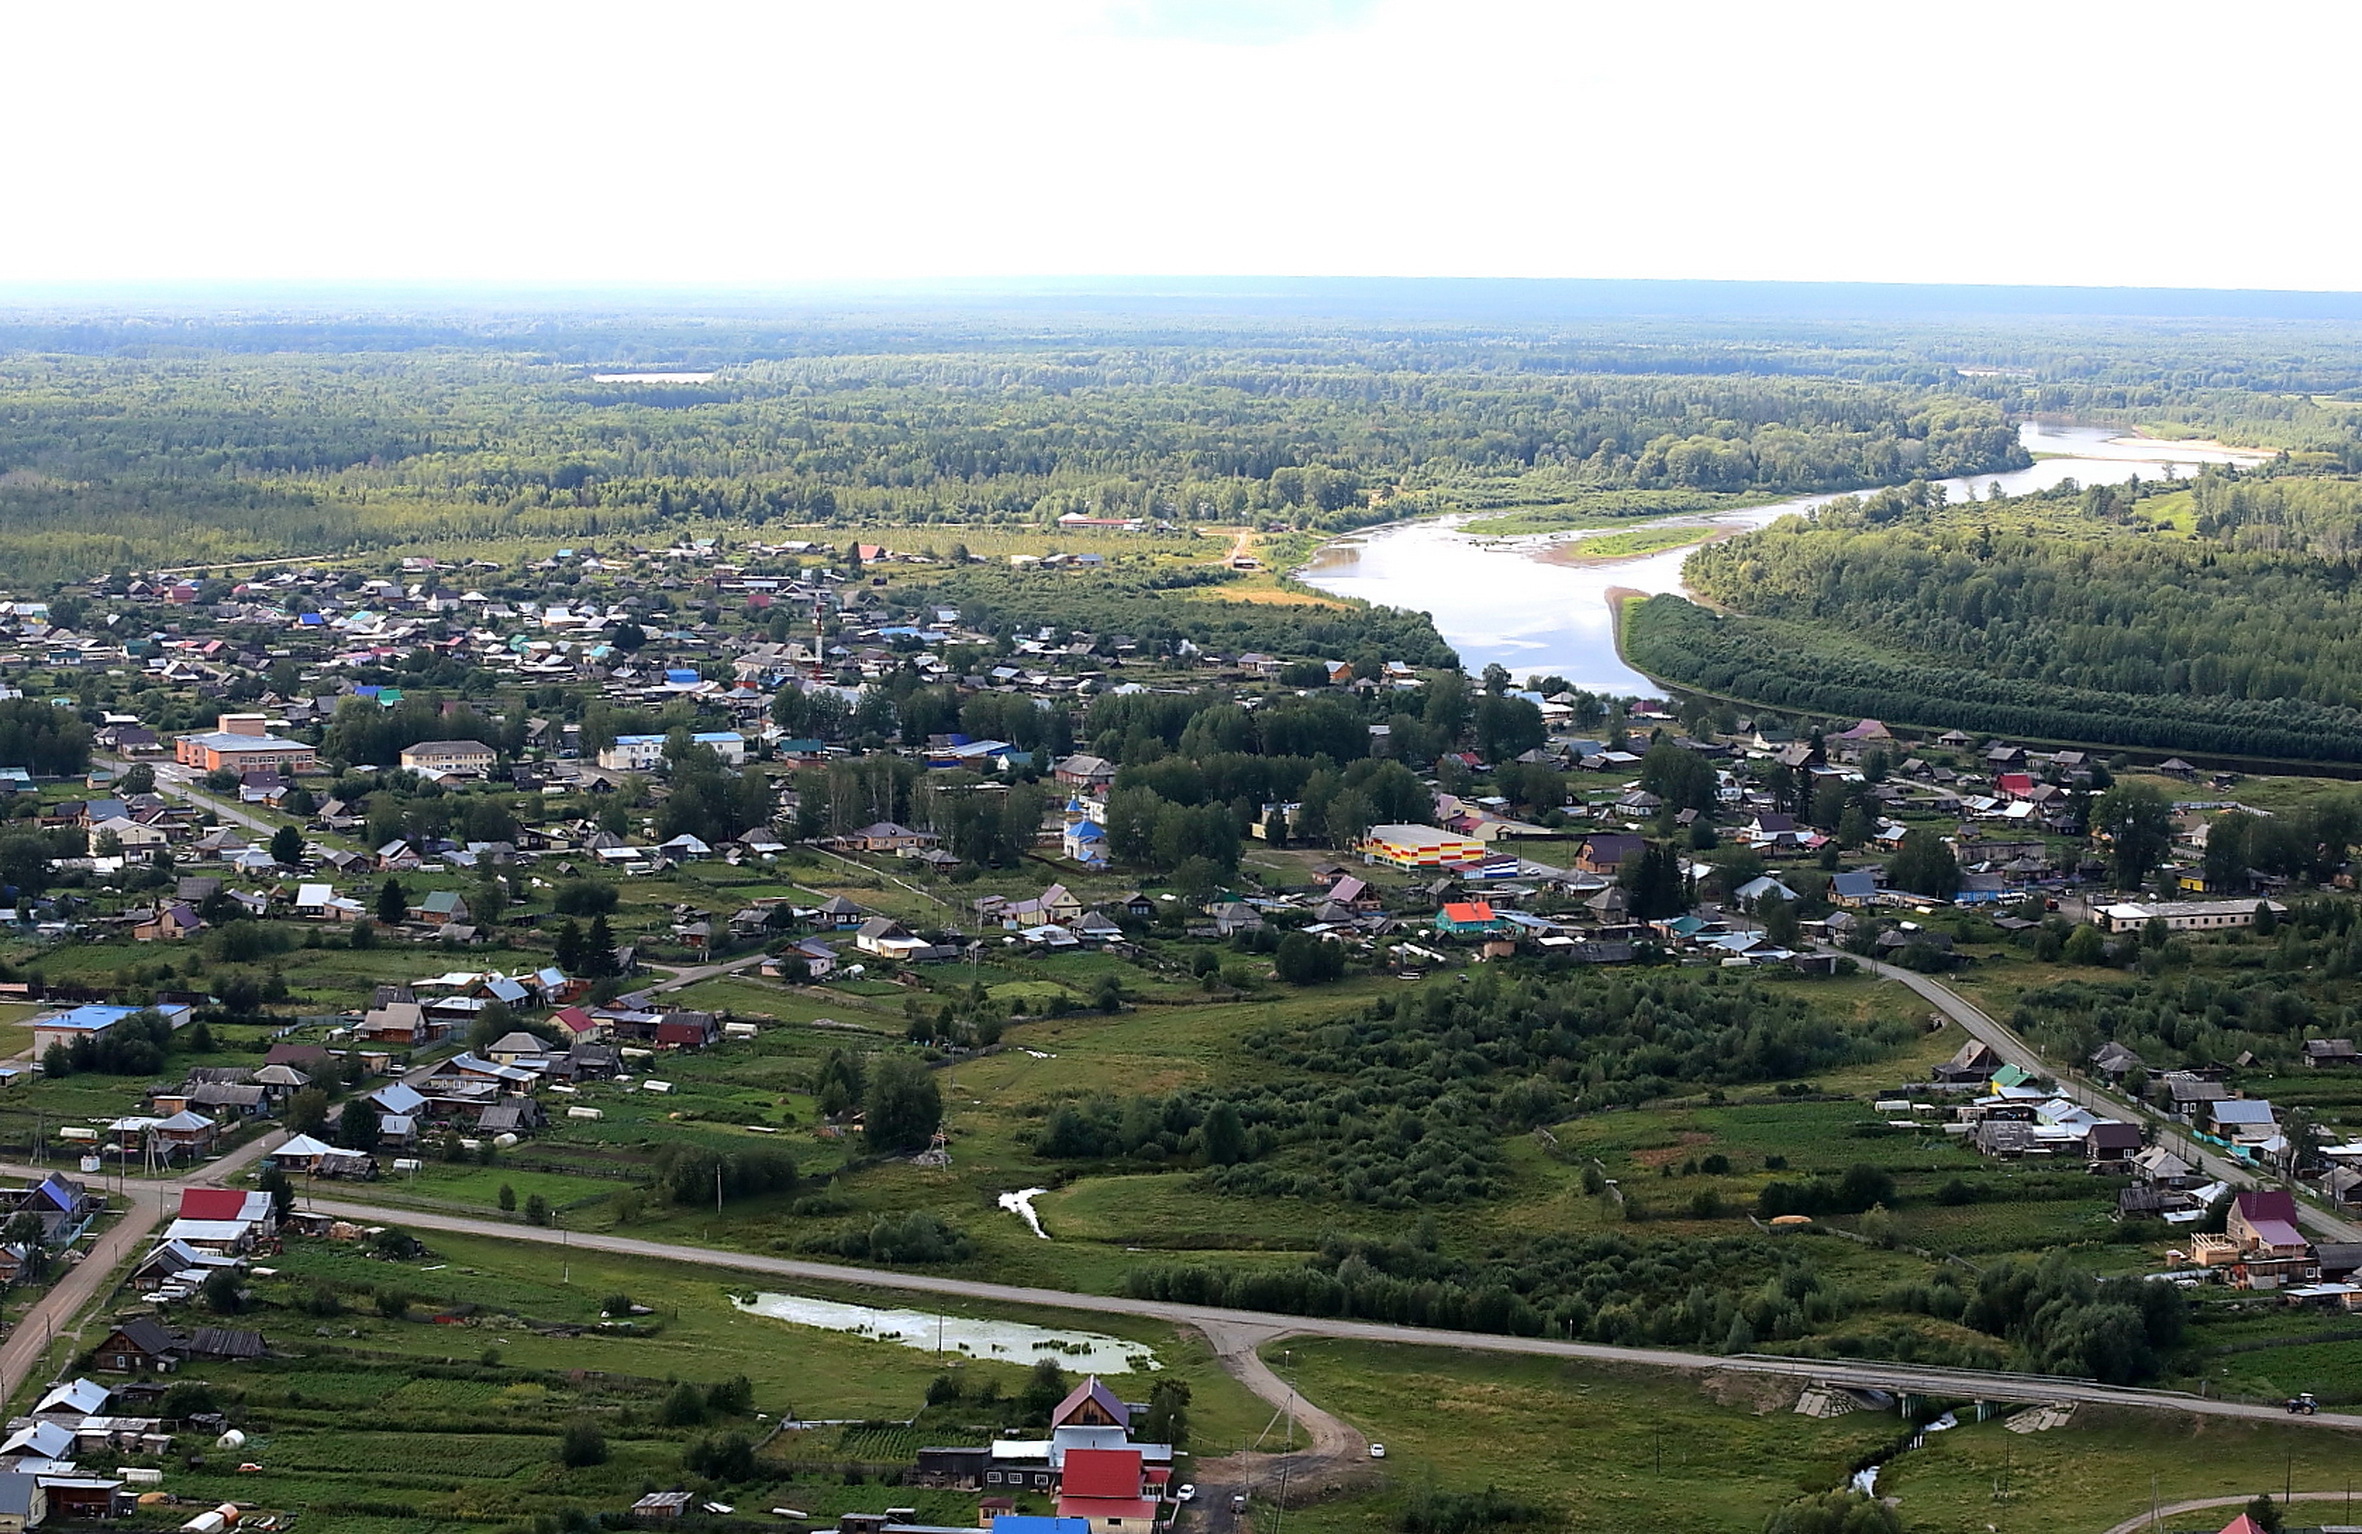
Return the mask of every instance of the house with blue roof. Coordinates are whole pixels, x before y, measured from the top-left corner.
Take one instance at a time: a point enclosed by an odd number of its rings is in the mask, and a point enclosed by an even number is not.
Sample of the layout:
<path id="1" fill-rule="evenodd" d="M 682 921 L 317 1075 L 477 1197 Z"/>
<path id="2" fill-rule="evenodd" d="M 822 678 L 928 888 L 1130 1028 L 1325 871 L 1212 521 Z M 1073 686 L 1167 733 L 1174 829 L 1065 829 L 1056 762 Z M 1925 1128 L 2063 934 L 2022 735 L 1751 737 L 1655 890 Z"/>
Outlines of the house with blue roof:
<path id="1" fill-rule="evenodd" d="M 37 1058 L 53 1044 L 71 1047 L 75 1040 L 85 1038 L 95 1040 L 124 1020 L 143 1010 L 152 1010 L 164 1016 L 173 1030 L 184 1028 L 193 1015 L 193 1008 L 185 1004 L 164 1004 L 148 1009 L 91 1003 L 33 1021 L 34 1053 Z"/>

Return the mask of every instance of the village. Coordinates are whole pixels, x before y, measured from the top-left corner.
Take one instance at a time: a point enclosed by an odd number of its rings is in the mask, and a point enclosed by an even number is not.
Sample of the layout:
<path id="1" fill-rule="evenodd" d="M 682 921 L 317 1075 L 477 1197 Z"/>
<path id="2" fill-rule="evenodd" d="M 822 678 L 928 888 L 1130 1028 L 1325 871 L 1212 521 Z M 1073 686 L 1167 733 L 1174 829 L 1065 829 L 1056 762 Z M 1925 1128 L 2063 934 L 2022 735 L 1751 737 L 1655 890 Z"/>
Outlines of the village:
<path id="1" fill-rule="evenodd" d="M 1746 720 L 1706 704 L 1596 697 L 1546 678 L 1462 680 L 1379 653 L 1277 653 L 964 613 L 931 584 L 960 562 L 883 546 L 695 541 L 667 547 L 215 577 L 120 575 L 7 608 L 0 706 L 59 724 L 0 775 L 0 869 L 14 902 L 0 994 L 16 1051 L 0 1068 L 0 1149 L 69 1165 L 13 1193 L 0 1266 L 28 1294 L 75 1262 L 133 1189 L 233 1161 L 254 1175 L 182 1188 L 71 1363 L 7 1428 L 0 1528 L 170 1506 L 169 1451 L 236 1436 L 227 1421 L 167 1410 L 175 1382 L 303 1345 L 290 1335 L 213 1324 L 296 1243 L 366 1248 L 412 1208 L 471 1206 L 537 1226 L 594 1218 L 675 1176 L 664 1148 L 695 1150 L 711 1202 L 854 1174 L 866 1154 L 940 1172 L 970 1152 L 942 1110 L 901 1143 L 830 1077 L 832 1052 L 908 1053 L 937 1075 L 1006 1057 L 1005 1029 L 1200 1005 L 1291 1005 L 1333 984 L 1464 983 L 1492 968 L 1707 972 L 1795 991 L 2035 963 L 2134 966 L 2176 942 L 2265 940 L 2316 891 L 2355 887 L 2343 858 L 2315 879 L 2209 855 L 2212 825 L 2300 813 L 2245 803 L 2242 773 L 1864 721 Z M 2157 1280 L 2305 1313 L 2362 1311 L 2362 1243 L 2308 1236 L 2306 1209 L 2362 1210 L 2362 1124 L 2327 1099 L 2276 1109 L 2274 1081 L 2362 1075 L 2352 1038 L 2302 1036 L 2283 1057 L 2157 1058 L 2113 1039 L 2037 1070 L 1918 1008 L 1941 1045 L 1923 1075 L 1857 1093 L 1860 1128 L 2013 1167 L 2087 1170 L 2112 1219 L 2162 1233 L 2144 1258 Z M 973 1492 L 996 1534 L 1138 1534 L 1189 1505 L 1174 1446 L 1129 1436 L 1140 1412 L 1092 1379 L 1059 1404 L 1047 1436 L 920 1450 L 912 1484 Z M 645 1521 L 730 1513 L 709 1494 L 662 1488 L 612 1510 Z M 1029 582 L 1089 579 L 1121 551 L 1010 560 Z M 896 1506 L 839 1520 L 847 1534 L 941 1534 Z M 2139 827 L 2095 824 L 2095 803 L 2128 782 L 2148 796 Z M 306 1209 L 351 1195 L 385 1207 L 382 1222 Z M 776 1173 L 742 1147 L 794 1144 L 794 1167 Z M 1766 1229 L 1792 1232 L 1826 1217 L 1763 1208 Z M 1223 752 L 1187 732 L 1221 720 Z"/>

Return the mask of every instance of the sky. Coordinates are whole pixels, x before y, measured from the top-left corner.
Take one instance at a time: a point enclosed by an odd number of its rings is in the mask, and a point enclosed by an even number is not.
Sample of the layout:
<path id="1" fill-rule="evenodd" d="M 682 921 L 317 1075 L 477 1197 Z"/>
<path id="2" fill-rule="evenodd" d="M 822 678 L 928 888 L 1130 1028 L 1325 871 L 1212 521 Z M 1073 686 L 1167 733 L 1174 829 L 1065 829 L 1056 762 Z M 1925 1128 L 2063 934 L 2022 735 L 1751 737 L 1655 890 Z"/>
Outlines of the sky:
<path id="1" fill-rule="evenodd" d="M 779 0 L 148 3 L 8 7 L 0 22 L 8 105 L 0 284 L 257 281 L 758 286 L 1066 274 L 1701 278 L 2362 289 L 2362 199 L 2352 195 L 2351 61 L 2362 52 L 2362 7 L 2347 3 L 1966 5 L 1816 0 Z"/>

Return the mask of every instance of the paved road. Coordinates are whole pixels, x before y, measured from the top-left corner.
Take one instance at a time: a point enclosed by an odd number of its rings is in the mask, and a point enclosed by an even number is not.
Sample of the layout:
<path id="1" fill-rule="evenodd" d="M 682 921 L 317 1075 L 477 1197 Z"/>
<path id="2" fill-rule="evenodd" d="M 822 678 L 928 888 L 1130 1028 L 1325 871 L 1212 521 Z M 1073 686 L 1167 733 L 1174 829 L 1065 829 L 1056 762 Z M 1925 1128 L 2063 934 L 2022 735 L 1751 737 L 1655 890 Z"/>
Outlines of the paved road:
<path id="1" fill-rule="evenodd" d="M 155 769 L 158 793 L 181 798 L 203 809 L 210 810 L 223 820 L 233 822 L 259 832 L 267 839 L 282 823 L 264 819 L 236 804 L 197 790 L 192 783 L 196 775 L 193 770 L 175 763 L 158 761 L 146 763 Z M 118 772 L 132 764 L 120 758 L 107 758 L 108 763 Z"/>
<path id="2" fill-rule="evenodd" d="M 1217 1352 L 1228 1356 L 1281 1336 L 1296 1335 L 1542 1356 L 1639 1367 L 1750 1373 L 1969 1399 L 2072 1402 L 2362 1430 L 2362 1415 L 2331 1413 L 2289 1419 L 2280 1408 L 2048 1377 L 1880 1363 L 1701 1354 L 1277 1314 L 1028 1287 L 804 1261 L 603 1234 L 573 1233 L 494 1220 L 401 1210 L 384 1206 L 314 1197 L 309 1207 L 353 1219 L 398 1222 L 417 1229 L 489 1236 L 789 1278 L 855 1284 L 989 1301 L 1108 1314 L 1134 1315 L 1198 1329 L 1213 1338 Z"/>
<path id="3" fill-rule="evenodd" d="M 2135 1120 L 2156 1120 L 2168 1134 L 2178 1127 L 2115 1092 L 2061 1074 L 2056 1064 L 2045 1060 L 2031 1045 L 1948 986 L 1924 974 L 1874 960 L 1861 959 L 1865 969 L 1905 985 L 1994 1050 L 2006 1062 L 2059 1080 L 2063 1089 L 2085 1105 Z M 2217 1179 L 2238 1184 L 2263 1182 L 2256 1169 L 2211 1149 L 2184 1133 L 2176 1152 Z M 2316 1234 L 2337 1242 L 2362 1242 L 2362 1223 L 2321 1210 L 2300 1195 L 2298 1203 L 2299 1221 Z"/>
<path id="4" fill-rule="evenodd" d="M 73 1332 L 75 1319 L 105 1295 L 117 1269 L 139 1249 L 168 1212 L 177 1208 L 181 1191 L 187 1187 L 217 1185 L 251 1164 L 284 1136 L 272 1131 L 180 1178 L 149 1181 L 125 1180 L 127 1208 L 51 1287 L 0 1345 L 0 1400 L 8 1400 L 43 1362 L 55 1335 Z M 59 1170 L 55 1167 L 0 1165 L 0 1172 L 37 1179 Z"/>
<path id="5" fill-rule="evenodd" d="M 2217 1508 L 2243 1508 L 2253 1500 L 2253 1493 L 2197 1499 L 2161 1505 L 2152 1511 L 2146 1511 L 2111 1528 L 2105 1534 L 2135 1534 L 2153 1524 L 2183 1514 Z M 2293 1500 L 2301 1502 L 2340 1502 L 2352 1505 L 2353 1493 L 2349 1490 L 2293 1493 Z M 2349 1517 L 2342 1521 L 2350 1525 L 2354 1520 Z"/>
<path id="6" fill-rule="evenodd" d="M 667 992 L 684 988 L 714 977 L 736 973 L 759 965 L 767 956 L 761 950 L 752 954 L 708 965 L 687 967 L 651 964 L 651 968 L 670 969 L 671 977 L 644 988 L 656 992 Z"/>

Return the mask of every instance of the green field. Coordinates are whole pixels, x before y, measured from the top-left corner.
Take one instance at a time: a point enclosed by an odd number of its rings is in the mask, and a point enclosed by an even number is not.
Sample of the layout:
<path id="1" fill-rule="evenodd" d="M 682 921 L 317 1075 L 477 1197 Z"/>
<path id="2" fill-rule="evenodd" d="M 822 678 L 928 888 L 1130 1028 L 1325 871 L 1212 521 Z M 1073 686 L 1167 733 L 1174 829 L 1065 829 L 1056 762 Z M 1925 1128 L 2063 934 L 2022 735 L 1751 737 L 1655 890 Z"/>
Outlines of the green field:
<path id="1" fill-rule="evenodd" d="M 697 1436 L 735 1431 L 763 1440 L 777 1417 L 924 1422 L 923 1428 L 802 1430 L 768 1440 L 745 1492 L 823 1513 L 877 1508 L 882 1492 L 834 1474 L 817 1479 L 811 1462 L 906 1463 L 917 1442 L 970 1441 L 996 1431 L 1005 1407 L 975 1403 L 988 1380 L 1004 1400 L 1025 1384 L 1027 1364 L 939 1357 L 925 1350 L 738 1313 L 728 1301 L 744 1280 L 665 1263 L 509 1245 L 489 1238 L 437 1237 L 424 1255 L 401 1263 L 372 1258 L 350 1244 L 295 1240 L 253 1287 L 260 1308 L 239 1323 L 263 1328 L 281 1355 L 255 1364 L 195 1366 L 174 1378 L 205 1383 L 249 1441 L 236 1456 L 206 1454 L 201 1468 L 172 1464 L 165 1485 L 180 1496 L 300 1511 L 341 1530 L 375 1507 L 415 1528 L 480 1517 L 618 1509 L 647 1486 L 679 1483 L 683 1448 Z M 1198 1340 L 1138 1319 L 1037 1316 L 947 1302 L 946 1310 L 1117 1334 L 1152 1344 L 1165 1368 L 1190 1384 L 1198 1442 L 1224 1445 L 1252 1436 L 1269 1413 L 1221 1370 Z M 742 1373 L 754 1383 L 753 1415 L 682 1426 L 661 1422 L 661 1405 L 679 1380 L 706 1387 Z M 577 1419 L 599 1424 L 613 1456 L 602 1466 L 571 1471 L 554 1462 L 558 1432 Z M 974 1496 L 894 1488 L 890 1496 L 947 1521 L 974 1516 Z M 622 1293 L 653 1313 L 625 1325 L 601 1325 L 601 1302 Z M 960 1381 L 968 1403 L 925 1407 L 928 1382 L 947 1372 Z M 382 1317 L 372 1296 L 393 1289 L 414 1301 L 406 1320 Z M 325 1325 L 312 1313 L 323 1290 L 339 1295 L 343 1310 Z M 1109 1382 L 1128 1397 L 1144 1398 L 1151 1380 L 1122 1374 Z M 903 1298 L 829 1289 L 825 1297 L 903 1305 Z M 263 1465 L 261 1474 L 233 1474 L 238 1457 Z"/>
<path id="2" fill-rule="evenodd" d="M 1289 1512 L 1289 1526 L 1352 1534 L 1390 1530 L 1411 1488 L 1429 1485 L 1469 1491 L 1493 1485 L 1546 1509 L 1552 1525 L 1581 1531 L 1666 1526 L 1755 1534 L 1770 1513 L 1791 1498 L 1836 1487 L 1862 1459 L 1892 1448 L 1906 1429 L 1894 1416 L 1859 1411 L 1826 1422 L 1794 1414 L 1795 1385 L 1726 1375 L 1704 1377 L 1381 1345 L 1299 1339 L 1264 1349 L 1285 1376 L 1388 1449 L 1386 1490 Z M 2302 1427 L 2082 1408 L 2066 1427 L 2038 1434 L 2012 1433 L 1998 1419 L 1931 1436 L 1926 1448 L 1897 1455 L 1879 1481 L 1913 1534 L 1979 1534 L 2040 1528 L 2093 1534 L 2148 1507 L 2153 1483 L 2160 1501 L 2274 1489 L 2290 1478 L 2299 1489 L 2338 1489 L 2362 1450 L 2354 1435 Z"/>

